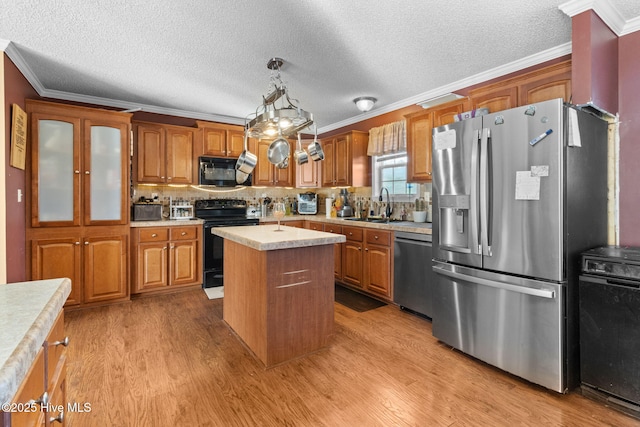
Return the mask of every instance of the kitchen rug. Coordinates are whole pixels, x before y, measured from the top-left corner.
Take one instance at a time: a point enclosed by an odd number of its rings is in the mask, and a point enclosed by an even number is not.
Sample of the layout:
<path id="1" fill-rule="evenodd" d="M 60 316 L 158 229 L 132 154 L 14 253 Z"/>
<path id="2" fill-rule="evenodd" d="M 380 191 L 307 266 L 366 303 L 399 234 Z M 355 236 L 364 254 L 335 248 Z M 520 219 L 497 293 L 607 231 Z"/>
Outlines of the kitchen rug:
<path id="1" fill-rule="evenodd" d="M 364 312 L 387 305 L 386 303 L 380 301 L 344 287 L 336 284 L 335 287 L 335 301 L 338 303 L 358 312 Z"/>
<path id="2" fill-rule="evenodd" d="M 222 286 L 217 286 L 219 287 L 203 288 L 209 299 L 216 299 L 223 298 L 224 294 L 224 287 Z"/>

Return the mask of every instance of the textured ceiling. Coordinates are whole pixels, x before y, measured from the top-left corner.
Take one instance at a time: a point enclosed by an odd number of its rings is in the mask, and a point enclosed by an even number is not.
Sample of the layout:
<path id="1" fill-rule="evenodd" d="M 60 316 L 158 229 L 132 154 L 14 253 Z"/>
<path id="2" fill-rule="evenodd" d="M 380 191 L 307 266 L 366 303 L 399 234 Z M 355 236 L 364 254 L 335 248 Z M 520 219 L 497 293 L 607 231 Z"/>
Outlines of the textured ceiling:
<path id="1" fill-rule="evenodd" d="M 274 1 L 220 0 L 113 0 L 106 2 L 66 0 L 48 1 L 24 0 L 0 0 L 0 41 L 9 41 L 31 73 L 26 73 L 47 96 L 74 100 L 95 98 L 104 104 L 126 108 L 137 106 L 149 111 L 243 123 L 246 116 L 256 110 L 268 89 L 270 73 L 265 64 L 272 56 L 286 59 L 281 73 L 292 97 L 298 99 L 302 108 L 313 113 L 321 130 L 328 130 L 346 122 L 363 119 L 351 100 L 359 96 L 375 96 L 379 101 L 368 116 L 405 106 L 456 88 L 456 83 L 491 72 L 546 52 L 569 52 L 571 36 L 571 18 L 558 7 L 567 0 L 525 0 L 455 1 L 406 0 L 399 2 L 380 0 L 282 0 Z M 598 0 L 586 2 L 605 4 L 623 24 L 640 16 L 639 0 Z"/>

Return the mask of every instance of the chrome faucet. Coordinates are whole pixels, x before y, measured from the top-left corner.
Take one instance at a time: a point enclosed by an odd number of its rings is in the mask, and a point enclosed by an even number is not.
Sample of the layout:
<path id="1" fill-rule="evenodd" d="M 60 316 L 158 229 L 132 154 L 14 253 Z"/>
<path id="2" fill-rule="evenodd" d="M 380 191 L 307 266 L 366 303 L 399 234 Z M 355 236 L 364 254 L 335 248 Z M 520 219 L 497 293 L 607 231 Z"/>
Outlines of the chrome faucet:
<path id="1" fill-rule="evenodd" d="M 379 201 L 382 202 L 383 200 L 383 195 L 382 197 L 383 190 L 386 191 L 387 196 L 385 214 L 385 218 L 390 219 L 390 218 L 392 211 L 390 203 L 389 190 L 385 187 L 381 187 L 380 193 L 379 196 Z"/>

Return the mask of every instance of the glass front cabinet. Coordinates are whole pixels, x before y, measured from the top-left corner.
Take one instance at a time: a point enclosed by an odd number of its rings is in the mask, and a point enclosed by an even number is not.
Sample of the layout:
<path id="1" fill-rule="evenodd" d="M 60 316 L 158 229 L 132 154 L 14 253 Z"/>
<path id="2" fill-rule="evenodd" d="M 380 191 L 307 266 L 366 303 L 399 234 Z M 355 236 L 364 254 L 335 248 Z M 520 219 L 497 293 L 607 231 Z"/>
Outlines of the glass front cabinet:
<path id="1" fill-rule="evenodd" d="M 28 175 L 31 204 L 27 206 L 27 262 L 32 281 L 68 276 L 72 281 L 72 293 L 66 303 L 66 307 L 129 298 L 127 266 L 129 226 L 129 211 L 131 114 L 41 101 L 27 100 L 26 106 L 30 122 Z"/>

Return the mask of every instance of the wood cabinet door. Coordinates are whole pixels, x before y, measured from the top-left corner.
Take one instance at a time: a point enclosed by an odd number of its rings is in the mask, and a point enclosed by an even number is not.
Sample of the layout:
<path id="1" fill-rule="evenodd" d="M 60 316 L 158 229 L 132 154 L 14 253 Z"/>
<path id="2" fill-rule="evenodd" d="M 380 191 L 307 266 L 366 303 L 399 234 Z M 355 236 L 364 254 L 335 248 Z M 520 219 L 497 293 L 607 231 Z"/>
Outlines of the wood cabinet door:
<path id="1" fill-rule="evenodd" d="M 59 115 L 33 112 L 31 116 L 31 134 L 30 138 L 31 162 L 31 227 L 37 227 L 78 226 L 81 221 L 81 178 L 81 119 Z"/>
<path id="2" fill-rule="evenodd" d="M 166 180 L 166 174 L 165 165 L 166 161 L 165 148 L 165 134 L 161 126 L 142 124 L 136 125 L 137 133 L 136 131 L 137 173 L 137 182 L 144 183 L 164 183 Z"/>
<path id="3" fill-rule="evenodd" d="M 407 124 L 407 151 L 408 159 L 407 170 L 408 182 L 429 182 L 432 178 L 432 154 L 431 150 L 432 144 L 432 131 L 433 125 L 432 112 L 425 111 L 406 116 Z"/>
<path id="4" fill-rule="evenodd" d="M 83 278 L 84 282 L 84 302 L 87 303 L 127 297 L 128 293 L 127 269 L 128 235 L 107 236 L 85 237 L 83 254 L 84 270 Z"/>
<path id="5" fill-rule="evenodd" d="M 295 162 L 292 157 L 289 160 L 289 167 L 282 169 L 273 166 L 274 174 L 274 183 L 276 186 L 287 187 L 293 187 L 294 185 L 293 177 L 294 177 L 293 171 L 295 167 Z"/>
<path id="6" fill-rule="evenodd" d="M 227 130 L 226 157 L 239 157 L 244 150 L 244 131 L 241 129 L 237 130 Z"/>
<path id="7" fill-rule="evenodd" d="M 267 156 L 268 148 L 272 141 L 262 140 L 257 141 L 257 151 L 256 156 L 258 157 L 257 164 L 254 170 L 253 177 L 254 185 L 261 186 L 269 186 L 273 185 L 274 179 L 274 165 L 269 162 Z"/>
<path id="8" fill-rule="evenodd" d="M 342 277 L 343 282 L 363 289 L 363 243 L 350 240 L 347 240 L 344 244 L 343 248 Z"/>
<path id="9" fill-rule="evenodd" d="M 319 171 L 320 173 L 319 163 L 310 159 L 307 163 L 300 165 L 296 165 L 296 188 L 315 188 L 319 187 Z M 309 145 L 314 140 L 302 140 L 301 145 L 303 150 L 307 149 Z"/>
<path id="10" fill-rule="evenodd" d="M 197 241 L 178 241 L 174 242 L 170 242 L 169 283 L 171 286 L 180 285 L 184 285 L 200 283 L 201 275 L 197 268 Z"/>
<path id="11" fill-rule="evenodd" d="M 322 164 L 321 171 L 321 175 L 322 187 L 330 187 L 336 185 L 335 182 L 336 177 L 335 168 L 335 145 L 333 140 L 327 140 L 321 142 L 321 146 L 323 150 L 325 158 L 321 163 Z"/>
<path id="12" fill-rule="evenodd" d="M 519 89 L 521 104 L 524 105 L 536 103 L 557 98 L 561 98 L 567 103 L 571 97 L 571 75 L 570 71 L 564 75 L 556 76 L 551 76 L 522 84 Z"/>
<path id="13" fill-rule="evenodd" d="M 95 119 L 88 120 L 84 121 L 83 165 L 81 172 L 82 179 L 83 225 L 122 225 L 128 223 L 129 213 L 129 170 L 130 153 L 129 142 L 130 137 L 129 124 L 115 121 Z"/>
<path id="14" fill-rule="evenodd" d="M 455 117 L 460 114 L 464 112 L 468 104 L 466 99 L 462 100 L 458 100 L 446 103 L 440 106 L 433 107 L 431 110 L 433 113 L 433 127 L 438 127 L 455 122 Z"/>
<path id="15" fill-rule="evenodd" d="M 334 166 L 335 172 L 334 181 L 336 186 L 346 186 L 351 185 L 351 180 L 352 160 L 350 146 L 351 136 L 346 135 L 335 138 L 334 145 Z"/>
<path id="16" fill-rule="evenodd" d="M 226 154 L 226 130 L 223 128 L 206 127 L 201 130 L 203 135 L 202 144 L 201 155 L 206 156 L 213 156 L 224 157 Z"/>
<path id="17" fill-rule="evenodd" d="M 365 255 L 364 266 L 366 290 L 373 293 L 389 298 L 391 297 L 391 248 L 388 246 L 367 244 L 365 250 Z"/>
<path id="18" fill-rule="evenodd" d="M 342 279 L 342 253 L 343 243 L 335 243 L 334 246 L 334 273 L 335 279 L 341 281 Z M 343 234 L 342 226 L 329 223 L 324 224 L 324 231 L 327 232 L 337 234 Z"/>
<path id="19" fill-rule="evenodd" d="M 519 105 L 517 85 L 501 85 L 491 85 L 485 88 L 470 91 L 470 96 L 471 108 L 474 109 L 487 108 L 491 114 L 492 113 L 501 111 L 517 107 Z"/>
<path id="20" fill-rule="evenodd" d="M 71 236 L 67 237 L 39 239 L 31 240 L 31 280 L 43 280 L 64 277 L 71 279 L 71 292 L 67 299 L 65 306 L 79 305 L 82 301 L 82 296 L 81 241 L 80 236 Z"/>
<path id="21" fill-rule="evenodd" d="M 168 257 L 167 249 L 169 245 L 167 241 L 154 243 L 140 243 L 137 247 L 137 274 L 135 286 L 137 291 L 168 286 L 168 267 L 167 263 Z"/>
<path id="22" fill-rule="evenodd" d="M 193 184 L 193 150 L 194 130 L 185 128 L 166 128 L 166 182 L 170 184 Z"/>

